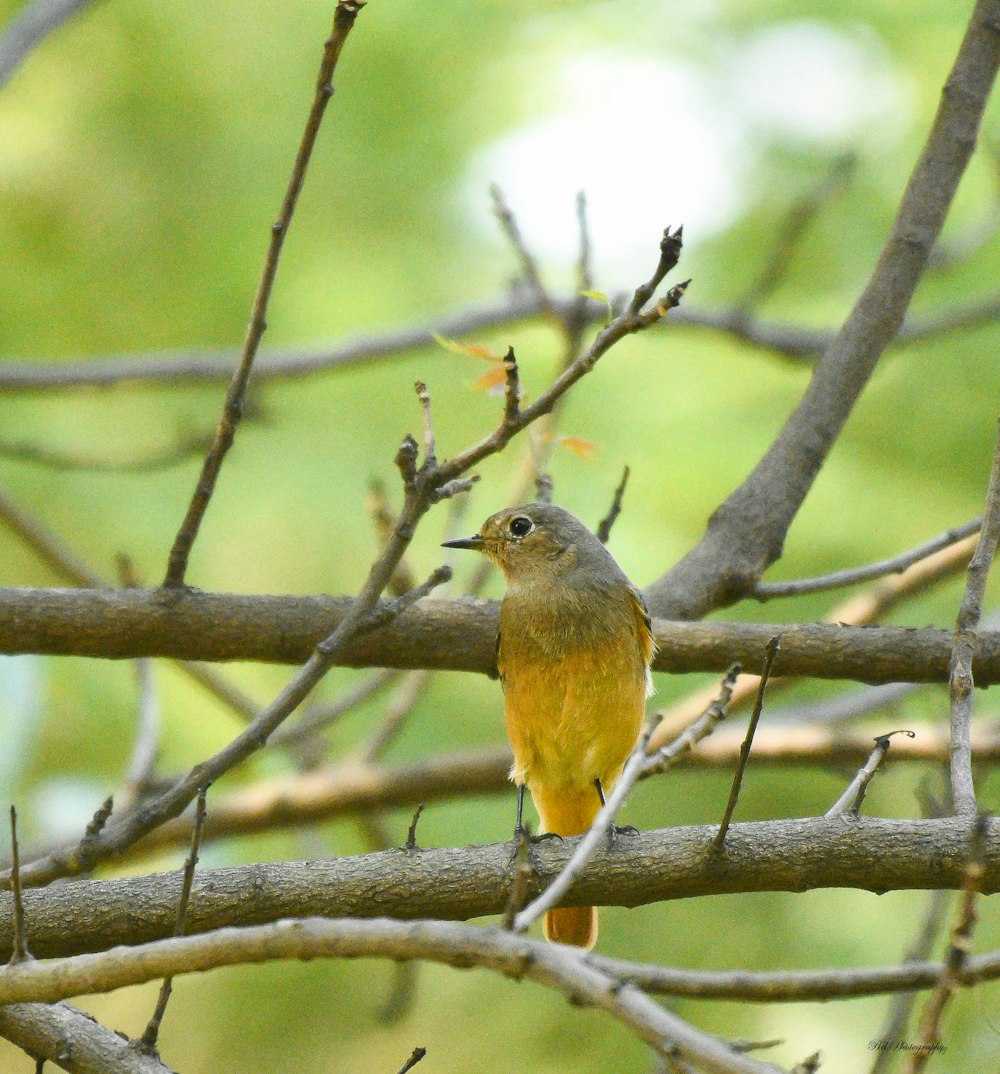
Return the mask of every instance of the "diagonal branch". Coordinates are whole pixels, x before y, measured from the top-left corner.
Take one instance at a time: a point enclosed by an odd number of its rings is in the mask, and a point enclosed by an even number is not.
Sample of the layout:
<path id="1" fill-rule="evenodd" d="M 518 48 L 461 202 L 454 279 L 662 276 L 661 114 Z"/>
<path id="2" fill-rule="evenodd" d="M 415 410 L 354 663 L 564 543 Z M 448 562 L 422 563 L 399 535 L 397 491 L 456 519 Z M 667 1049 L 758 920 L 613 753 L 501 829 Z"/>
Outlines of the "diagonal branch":
<path id="1" fill-rule="evenodd" d="M 945 87 L 927 143 L 911 177 L 891 231 L 874 270 L 850 314 L 817 365 L 804 396 L 774 443 L 741 486 L 714 512 L 703 540 L 678 564 L 648 587 L 645 598 L 654 615 L 696 619 L 710 610 L 729 604 L 751 592 L 765 569 L 779 557 L 788 530 L 877 363 L 899 329 L 975 145 L 982 115 L 1000 62 L 1000 1 L 979 0 Z"/>
<path id="2" fill-rule="evenodd" d="M 224 458 L 231 446 L 244 409 L 244 398 L 254 360 L 267 326 L 267 312 L 284 240 L 288 232 L 325 111 L 333 92 L 332 80 L 340 54 L 364 0 L 338 0 L 331 36 L 325 44 L 313 100 L 277 221 L 271 226 L 270 241 L 261 276 L 252 306 L 250 319 L 239 363 L 230 383 L 214 440 L 203 464 L 203 468 L 183 522 L 171 548 L 164 585 L 180 588 L 184 583 L 189 555 L 214 489 Z"/>

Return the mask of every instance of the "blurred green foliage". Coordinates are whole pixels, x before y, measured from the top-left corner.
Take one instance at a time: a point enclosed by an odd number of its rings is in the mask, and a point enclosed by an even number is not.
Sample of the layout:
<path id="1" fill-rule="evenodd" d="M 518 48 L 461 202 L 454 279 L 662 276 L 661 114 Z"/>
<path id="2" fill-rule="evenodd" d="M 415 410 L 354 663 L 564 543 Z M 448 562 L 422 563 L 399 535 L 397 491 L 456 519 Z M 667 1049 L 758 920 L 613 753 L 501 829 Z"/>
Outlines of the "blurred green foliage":
<path id="1" fill-rule="evenodd" d="M 829 3 L 720 1 L 701 10 L 634 0 L 370 2 L 345 50 L 334 97 L 281 265 L 265 345 L 308 344 L 419 321 L 503 291 L 517 266 L 490 220 L 480 174 L 497 142 L 572 105 L 559 72 L 605 53 L 698 78 L 698 93 L 736 153 L 717 158 L 734 204 L 727 218 L 665 201 L 648 205 L 648 245 L 620 275 L 615 218 L 629 208 L 634 156 L 646 143 L 596 114 L 582 151 L 613 168 L 620 195 L 595 211 L 596 286 L 612 294 L 649 274 L 663 224 L 685 221 L 688 303 L 706 308 L 741 299 L 762 269 L 790 206 L 820 182 L 840 152 L 857 153 L 856 172 L 822 207 L 762 316 L 814 326 L 836 326 L 869 272 L 921 144 L 971 5 L 938 0 Z M 176 347 L 237 347 L 302 125 L 332 2 L 104 2 L 78 15 L 30 57 L 0 97 L 0 356 L 27 362 Z M 354 592 L 375 549 L 363 497 L 371 476 L 394 482 L 392 459 L 399 437 L 419 424 L 412 381 L 430 384 L 441 451 L 451 453 L 491 427 L 499 401 L 470 389 L 483 366 L 434 347 L 371 366 L 253 388 L 253 412 L 225 466 L 188 578 L 201 588 L 250 592 Z M 392 1027 L 377 1021 L 394 968 L 331 963 L 232 970 L 178 981 L 160 1042 L 166 1061 L 184 1071 L 393 1070 L 421 1043 L 427 1071 L 633 1072 L 651 1069 L 646 1050 L 610 1022 L 530 985 L 424 967 L 407 1015 Z M 558 501 L 596 525 L 627 462 L 634 476 L 610 546 L 633 578 L 647 584 L 698 540 L 708 514 L 762 454 L 805 385 L 809 370 L 701 330 L 667 327 L 625 342 L 569 396 L 560 427 L 597 445 L 592 461 L 558 451 L 552 466 Z M 889 356 L 868 389 L 793 528 L 774 578 L 799 576 L 892 555 L 980 511 L 998 411 L 998 331 L 989 327 L 937 339 Z M 606 953 L 695 967 L 780 967 L 877 964 L 900 958 L 923 912 L 923 893 L 826 892 L 721 898 L 606 912 L 600 945 Z M 82 824 L 126 767 L 136 712 L 132 669 L 88 660 L 30 660 L 0 674 L 4 777 L 35 837 Z M 97 570 L 112 578 L 116 552 L 128 552 L 145 581 L 156 583 L 197 473 L 197 459 L 148 474 L 61 472 L 0 458 L 0 482 Z M 222 386 L 115 388 L 0 398 L 2 437 L 92 458 L 138 457 L 215 425 Z M 740 64 L 772 34 L 803 29 L 857 60 L 855 95 L 889 92 L 889 114 L 830 130 L 794 130 L 777 115 L 748 109 L 761 85 Z M 680 1013 L 725 1038 L 784 1038 L 774 1060 L 790 1065 L 820 1047 L 831 1070 L 866 1069 L 885 1001 L 786 1007 L 674 1004 Z M 399 759 L 503 739 L 496 683 L 441 674 L 391 751 Z M 156 672 L 164 723 L 160 769 L 173 773 L 229 740 L 236 721 L 169 665 Z M 637 790 L 626 818 L 646 827 L 717 820 L 730 776 L 678 772 Z M 740 818 L 810 815 L 826 810 L 848 774 L 750 768 Z M 987 1069 L 1000 1053 L 995 984 L 958 997 L 947 1019 L 945 1070 Z M 205 865 L 360 851 L 367 846 L 356 825 L 343 822 L 204 850 Z M 514 797 L 431 806 L 419 825 L 424 845 L 457 845 L 508 837 Z M 997 102 L 945 233 L 951 241 L 985 233 L 996 204 Z M 997 243 L 990 241 L 954 266 L 928 274 L 914 307 L 931 315 L 997 289 Z M 633 106 L 668 192 L 693 151 L 675 101 L 643 95 Z M 546 327 L 527 326 L 476 340 L 497 349 L 515 344 L 532 395 L 551 375 L 559 341 Z M 872 814 L 913 815 L 917 781 L 941 774 L 888 765 L 867 800 Z M 505 502 L 521 456 L 515 448 L 487 465 L 465 511 L 470 526 Z M 154 1002 L 152 985 L 86 1003 L 106 1023 L 138 1034 Z M 14 538 L 0 534 L 0 584 L 64 584 Z M 896 622 L 947 625 L 954 617 L 961 581 L 952 581 L 898 610 Z M 724 613 L 768 621 L 819 618 L 833 605 L 824 595 Z M 262 701 L 287 681 L 288 669 L 242 665 L 225 670 Z M 946 696 L 933 689 L 887 717 L 894 726 L 944 720 Z M 411 557 L 418 574 L 439 563 L 445 509 L 422 526 Z M 371 701 L 334 731 L 335 751 L 360 739 L 381 709 Z M 514 156 L 504 166 L 527 191 L 559 162 Z M 224 781 L 229 786 L 288 766 L 266 755 Z M 709 679 L 659 677 L 662 703 Z M 976 948 L 1000 941 L 995 914 L 985 907 Z M 565 187 L 565 247 L 572 247 L 574 184 Z M 333 697 L 356 673 L 334 672 L 319 692 Z M 997 808 L 997 778 L 983 774 L 982 805 Z M 567 258 L 543 259 L 557 281 L 570 279 Z M 839 686 L 807 683 L 800 696 L 828 696 Z M 391 815 L 386 824 L 401 842 L 409 817 Z M 35 714 L 26 735 L 10 705 Z M 5 1071 L 30 1064 L 0 1049 Z M 0 1 L 0 20 L 23 6 Z"/>

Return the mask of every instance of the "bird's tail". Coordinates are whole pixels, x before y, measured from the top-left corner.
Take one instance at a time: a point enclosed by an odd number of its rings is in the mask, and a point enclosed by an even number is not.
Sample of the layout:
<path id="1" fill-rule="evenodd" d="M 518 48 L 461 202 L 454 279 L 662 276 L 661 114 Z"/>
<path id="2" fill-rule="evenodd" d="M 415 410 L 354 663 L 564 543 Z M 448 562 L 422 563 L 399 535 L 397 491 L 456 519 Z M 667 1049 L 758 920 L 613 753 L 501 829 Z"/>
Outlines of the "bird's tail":
<path id="1" fill-rule="evenodd" d="M 578 789 L 567 787 L 551 788 L 531 787 L 532 797 L 539 814 L 543 831 L 565 836 L 580 835 L 588 830 L 600 809 L 600 801 L 596 788 Z M 592 906 L 557 907 L 546 912 L 544 923 L 544 934 L 547 940 L 590 949 L 595 945 L 598 933 L 598 910 Z"/>

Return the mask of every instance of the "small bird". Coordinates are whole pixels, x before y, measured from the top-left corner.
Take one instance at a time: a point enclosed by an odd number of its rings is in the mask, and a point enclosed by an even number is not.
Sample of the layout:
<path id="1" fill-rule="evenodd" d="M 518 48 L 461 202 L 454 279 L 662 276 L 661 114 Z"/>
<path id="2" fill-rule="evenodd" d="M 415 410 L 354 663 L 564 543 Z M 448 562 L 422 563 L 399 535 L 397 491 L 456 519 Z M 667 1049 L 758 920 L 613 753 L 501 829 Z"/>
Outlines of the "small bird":
<path id="1" fill-rule="evenodd" d="M 588 830 L 636 744 L 644 714 L 645 700 L 652 691 L 650 668 L 654 647 L 649 616 L 639 590 L 631 583 L 602 543 L 570 512 L 548 503 L 532 503 L 503 510 L 489 517 L 474 536 L 445 542 L 445 547 L 480 550 L 500 568 L 506 582 L 497 641 L 497 663 L 504 692 L 507 729 L 514 755 L 511 777 L 518 789 L 516 837 L 521 834 L 524 787 L 529 789 L 545 833 L 572 837 Z M 546 939 L 591 949 L 598 937 L 596 907 L 559 907 L 547 912 L 544 927 Z"/>

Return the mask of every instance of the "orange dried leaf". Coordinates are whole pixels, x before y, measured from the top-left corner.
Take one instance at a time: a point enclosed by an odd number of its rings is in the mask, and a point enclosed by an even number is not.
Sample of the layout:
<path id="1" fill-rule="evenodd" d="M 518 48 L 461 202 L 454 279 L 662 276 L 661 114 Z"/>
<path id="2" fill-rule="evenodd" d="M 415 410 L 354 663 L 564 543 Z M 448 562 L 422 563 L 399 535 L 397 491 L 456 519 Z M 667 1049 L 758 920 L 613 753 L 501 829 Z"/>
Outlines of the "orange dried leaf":
<path id="1" fill-rule="evenodd" d="M 442 336 L 437 333 L 432 333 L 434 340 L 442 347 L 452 353 L 479 358 L 490 361 L 499 363 L 503 361 L 503 357 L 492 352 L 486 348 L 476 344 L 467 344 Z"/>
<path id="2" fill-rule="evenodd" d="M 504 366 L 499 366 L 490 370 L 485 374 L 476 380 L 472 386 L 473 390 L 482 391 L 496 391 L 504 385 L 506 377 L 506 371 Z"/>
<path id="3" fill-rule="evenodd" d="M 594 443 L 585 439 L 574 436 L 564 436 L 559 438 L 559 445 L 566 448 L 579 458 L 587 460 L 592 459 L 595 454 L 597 449 Z"/>

